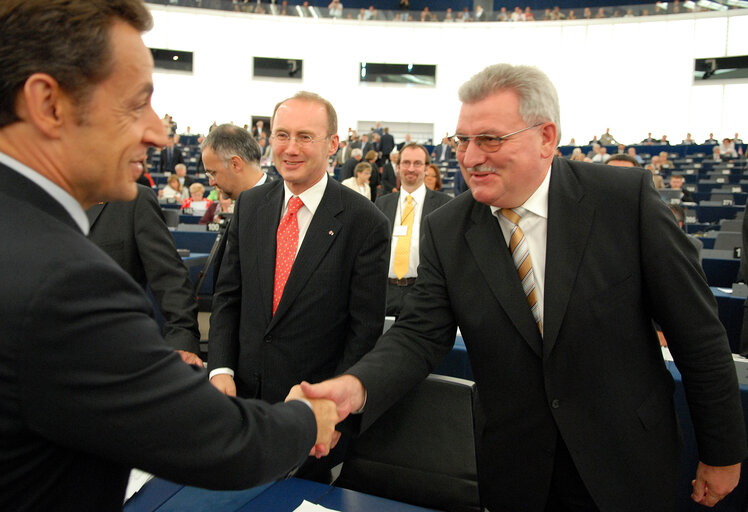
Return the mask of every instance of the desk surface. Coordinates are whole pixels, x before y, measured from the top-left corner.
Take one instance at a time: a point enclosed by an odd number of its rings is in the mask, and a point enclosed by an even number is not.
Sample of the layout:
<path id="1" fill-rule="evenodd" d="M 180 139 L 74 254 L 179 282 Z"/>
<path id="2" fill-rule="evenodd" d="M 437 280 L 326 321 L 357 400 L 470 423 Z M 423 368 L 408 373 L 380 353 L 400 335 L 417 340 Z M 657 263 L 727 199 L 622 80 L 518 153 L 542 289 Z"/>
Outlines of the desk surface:
<path id="1" fill-rule="evenodd" d="M 346 512 L 427 512 L 431 510 L 361 493 L 305 480 L 293 478 L 241 491 L 215 491 L 180 485 L 159 479 L 154 479 L 149 482 L 124 505 L 124 512 L 189 512 L 193 511 L 230 512 L 292 512 L 305 500 L 335 510 Z"/>

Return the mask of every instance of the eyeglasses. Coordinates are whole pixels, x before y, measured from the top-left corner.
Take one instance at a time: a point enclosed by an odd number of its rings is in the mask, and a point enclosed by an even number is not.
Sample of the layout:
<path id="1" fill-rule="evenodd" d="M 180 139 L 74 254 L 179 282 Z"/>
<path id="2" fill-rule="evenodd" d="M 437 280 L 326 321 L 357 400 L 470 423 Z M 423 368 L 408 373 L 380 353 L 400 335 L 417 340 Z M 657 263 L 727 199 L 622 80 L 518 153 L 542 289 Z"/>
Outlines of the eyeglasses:
<path id="1" fill-rule="evenodd" d="M 414 167 L 412 168 L 419 169 L 425 167 L 425 162 L 421 161 L 414 161 L 412 162 L 408 160 L 404 160 L 406 161 L 400 161 L 399 164 L 400 167 L 405 168 Z"/>
<path id="2" fill-rule="evenodd" d="M 215 171 L 212 171 L 206 170 L 205 173 L 209 178 L 215 180 L 216 176 L 216 175 Z"/>
<path id="3" fill-rule="evenodd" d="M 494 152 L 498 150 L 502 142 L 507 138 L 525 131 L 542 125 L 544 123 L 537 123 L 533 125 L 502 136 L 498 136 L 487 134 L 481 134 L 472 136 L 456 134 L 449 138 L 457 145 L 457 151 L 464 152 L 466 151 L 471 140 L 475 142 L 484 152 Z"/>
<path id="4" fill-rule="evenodd" d="M 298 146 L 305 146 L 328 139 L 331 136 L 329 135 L 315 139 L 310 134 L 302 134 L 292 138 L 287 132 L 278 132 L 271 135 L 271 139 L 275 142 L 276 146 L 283 146 L 289 144 L 291 140 L 295 140 Z"/>

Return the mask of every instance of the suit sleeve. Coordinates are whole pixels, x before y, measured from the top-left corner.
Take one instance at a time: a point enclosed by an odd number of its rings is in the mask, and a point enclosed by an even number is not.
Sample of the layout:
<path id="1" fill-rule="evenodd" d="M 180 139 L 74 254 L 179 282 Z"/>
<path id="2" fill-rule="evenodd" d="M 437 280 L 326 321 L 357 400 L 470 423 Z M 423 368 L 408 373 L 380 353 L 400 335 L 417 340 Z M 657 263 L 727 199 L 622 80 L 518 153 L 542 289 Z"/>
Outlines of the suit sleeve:
<path id="1" fill-rule="evenodd" d="M 349 327 L 343 355 L 335 373 L 342 373 L 372 349 L 376 341 L 382 333 L 385 313 L 387 275 L 389 262 L 389 226 L 387 218 L 370 203 L 366 209 L 369 226 L 361 226 L 363 233 L 368 233 L 357 251 L 350 281 L 349 298 Z M 365 215 L 359 215 L 355 222 L 363 220 Z"/>
<path id="2" fill-rule="evenodd" d="M 164 336 L 168 344 L 177 350 L 184 350 L 199 354 L 199 332 L 197 320 L 198 307 L 192 282 L 186 268 L 177 252 L 175 242 L 165 223 L 164 218 L 154 194 L 145 190 L 140 190 L 136 199 L 134 226 L 136 245 L 146 274 L 147 282 L 166 321 L 164 328 Z"/>
<path id="3" fill-rule="evenodd" d="M 736 373 L 725 330 L 718 317 L 716 301 L 700 266 L 696 249 L 688 240 L 658 196 L 647 175 L 643 175 L 640 188 L 642 269 L 647 287 L 647 298 L 651 306 L 654 320 L 661 326 L 676 364 L 681 373 L 696 435 L 700 461 L 710 465 L 721 466 L 738 463 L 748 455 L 748 448 Z"/>
<path id="4" fill-rule="evenodd" d="M 220 266 L 219 275 L 213 275 L 216 280 L 213 298 L 209 345 L 209 369 L 224 368 L 236 369 L 238 360 L 242 285 L 241 265 L 238 240 L 240 226 L 243 221 L 241 204 L 243 195 L 240 196 L 235 205 L 234 214 L 228 230 L 224 235 L 227 239 Z"/>
<path id="5" fill-rule="evenodd" d="M 431 219 L 427 217 L 421 248 L 420 262 L 417 281 L 408 296 L 397 322 L 380 338 L 375 348 L 347 372 L 359 378 L 367 391 L 367 401 L 361 423 L 361 429 L 365 430 L 392 405 L 427 376 L 449 352 L 454 343 L 457 325 L 453 314 L 446 282 L 435 243 Z"/>
<path id="6" fill-rule="evenodd" d="M 44 269 L 45 280 L 28 302 L 25 310 L 26 326 L 22 349 L 14 355 L 18 360 L 19 414 L 30 429 L 52 442 L 150 472 L 167 479 L 194 486 L 228 489 L 249 487 L 277 479 L 304 460 L 314 443 L 316 428 L 313 412 L 302 402 L 274 404 L 225 397 L 207 381 L 205 371 L 183 363 L 177 354 L 162 342 L 156 323 L 149 316 L 150 306 L 144 294 L 125 273 L 103 258 L 90 258 L 88 253 L 64 255 L 71 260 L 63 264 L 53 262 Z"/>

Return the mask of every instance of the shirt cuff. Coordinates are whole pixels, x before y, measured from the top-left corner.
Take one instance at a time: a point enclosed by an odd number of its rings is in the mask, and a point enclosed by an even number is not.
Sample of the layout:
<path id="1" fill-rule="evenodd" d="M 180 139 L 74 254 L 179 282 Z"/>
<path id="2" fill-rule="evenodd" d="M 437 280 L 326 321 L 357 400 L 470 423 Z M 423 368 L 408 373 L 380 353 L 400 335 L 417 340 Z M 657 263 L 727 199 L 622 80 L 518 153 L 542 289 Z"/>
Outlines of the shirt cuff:
<path id="1" fill-rule="evenodd" d="M 220 367 L 222 368 L 217 368 L 213 370 L 209 373 L 209 380 L 213 378 L 215 375 L 226 374 L 232 377 L 233 378 L 235 374 L 233 370 L 231 368 L 225 367 Z"/>

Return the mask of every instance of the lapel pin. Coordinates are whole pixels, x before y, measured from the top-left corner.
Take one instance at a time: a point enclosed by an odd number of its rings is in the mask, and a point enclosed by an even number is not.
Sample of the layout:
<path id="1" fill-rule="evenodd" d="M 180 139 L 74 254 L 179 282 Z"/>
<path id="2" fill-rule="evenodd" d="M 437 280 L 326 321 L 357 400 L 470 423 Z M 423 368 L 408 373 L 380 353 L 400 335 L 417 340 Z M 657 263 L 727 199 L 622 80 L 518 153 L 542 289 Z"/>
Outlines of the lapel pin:
<path id="1" fill-rule="evenodd" d="M 335 233 L 331 230 L 327 233 L 331 236 L 335 235 L 333 234 Z"/>

